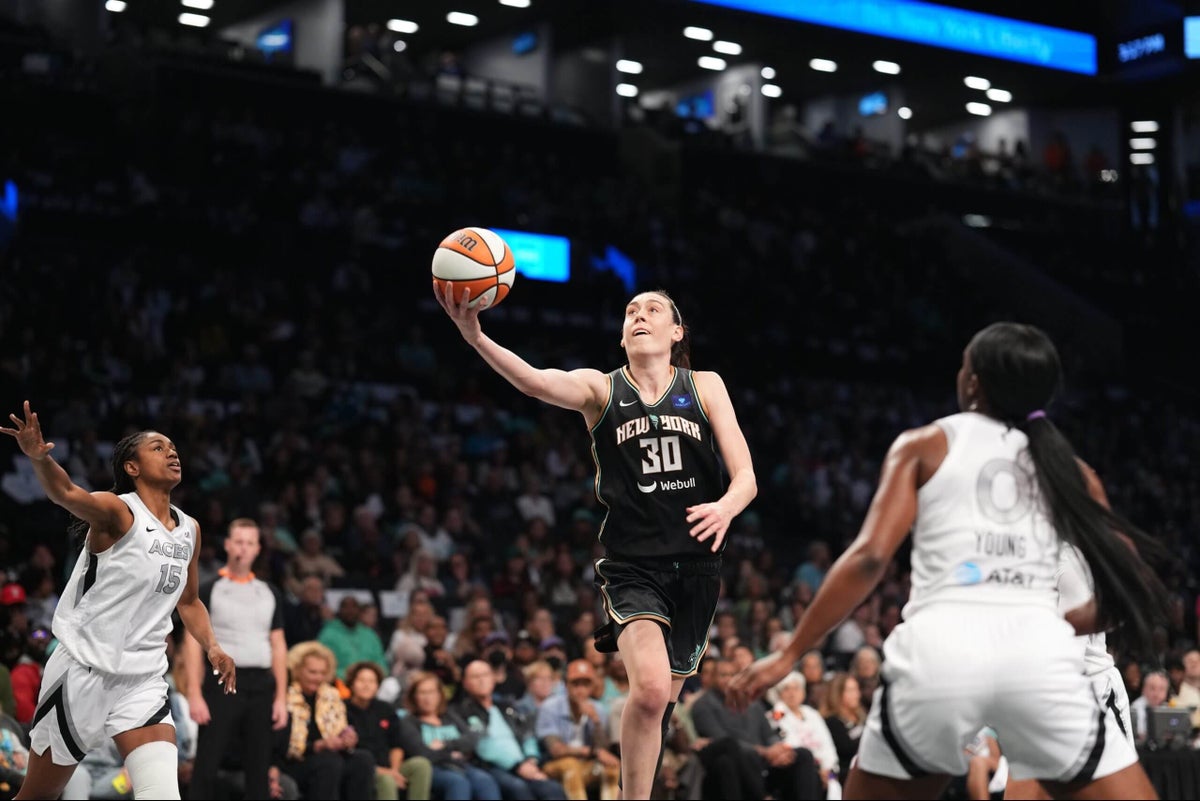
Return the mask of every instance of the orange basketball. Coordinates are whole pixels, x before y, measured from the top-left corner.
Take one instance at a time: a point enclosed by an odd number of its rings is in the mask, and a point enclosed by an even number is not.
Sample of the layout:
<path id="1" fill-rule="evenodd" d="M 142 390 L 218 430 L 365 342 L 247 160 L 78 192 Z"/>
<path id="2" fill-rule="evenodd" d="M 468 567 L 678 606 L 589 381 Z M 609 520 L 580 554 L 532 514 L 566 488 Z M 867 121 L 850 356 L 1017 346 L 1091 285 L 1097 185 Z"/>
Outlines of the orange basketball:
<path id="1" fill-rule="evenodd" d="M 489 229 L 477 227 L 466 227 L 455 231 L 443 239 L 435 251 L 432 262 L 432 277 L 441 291 L 446 292 L 446 282 L 453 282 L 454 301 L 460 302 L 464 289 L 470 290 L 468 306 L 473 307 L 488 298 L 488 307 L 497 305 L 508 295 L 515 277 L 515 261 L 511 250 L 503 238 Z"/>

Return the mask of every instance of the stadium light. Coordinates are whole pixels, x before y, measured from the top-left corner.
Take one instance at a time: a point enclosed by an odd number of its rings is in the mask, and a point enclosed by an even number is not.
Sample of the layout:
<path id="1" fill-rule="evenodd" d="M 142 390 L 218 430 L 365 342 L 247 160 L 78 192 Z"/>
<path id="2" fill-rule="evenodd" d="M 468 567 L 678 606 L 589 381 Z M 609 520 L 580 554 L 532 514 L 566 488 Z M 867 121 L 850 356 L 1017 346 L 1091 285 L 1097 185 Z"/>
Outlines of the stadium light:
<path id="1" fill-rule="evenodd" d="M 966 104 L 966 109 L 969 113 L 980 116 L 989 116 L 992 112 L 992 108 L 988 104 L 980 102 L 970 102 Z"/>
<path id="2" fill-rule="evenodd" d="M 408 20 L 394 18 L 387 21 L 386 26 L 391 31 L 404 34 L 411 34 L 416 33 L 419 29 L 419 25 L 415 22 Z"/>
<path id="3" fill-rule="evenodd" d="M 1159 124 L 1157 121 L 1149 120 L 1144 120 L 1140 121 L 1135 121 L 1131 122 L 1131 130 L 1136 133 L 1153 133 L 1159 131 Z"/>
<path id="4" fill-rule="evenodd" d="M 772 98 L 779 98 L 782 94 L 782 89 L 777 85 L 768 83 L 761 86 L 761 92 L 764 96 Z"/>
<path id="5" fill-rule="evenodd" d="M 822 58 L 815 58 L 810 60 L 809 65 L 813 70 L 830 73 L 836 72 L 837 68 L 837 63 L 831 60 Z"/>
<path id="6" fill-rule="evenodd" d="M 1134 150 L 1152 150 L 1156 148 L 1157 142 L 1153 137 L 1138 137 L 1136 138 L 1131 138 L 1129 141 L 1130 148 Z"/>
<path id="7" fill-rule="evenodd" d="M 1144 152 L 1135 152 L 1130 154 L 1130 163 L 1136 165 L 1149 165 L 1155 163 L 1155 158 L 1152 153 Z"/>
<path id="8" fill-rule="evenodd" d="M 114 13 L 120 13 L 126 10 L 127 5 L 124 0 L 107 0 L 105 7 L 107 11 Z"/>
<path id="9" fill-rule="evenodd" d="M 617 61 L 615 66 L 617 71 L 628 74 L 639 74 L 643 72 L 643 65 L 638 61 L 626 59 L 621 59 Z"/>
<path id="10" fill-rule="evenodd" d="M 528 8 L 531 4 L 531 0 L 499 0 L 500 4 L 506 6 L 516 8 Z"/>
<path id="11" fill-rule="evenodd" d="M 1005 103 L 1011 102 L 1012 98 L 1012 92 L 994 87 L 987 90 L 986 95 L 989 99 L 996 102 Z"/>
<path id="12" fill-rule="evenodd" d="M 712 56 L 701 56 L 698 60 L 698 64 L 701 68 L 717 71 L 724 70 L 727 65 L 724 59 Z"/>
<path id="13" fill-rule="evenodd" d="M 724 55 L 736 56 L 742 54 L 742 46 L 737 43 L 729 41 L 718 40 L 713 43 L 713 50 Z"/>
<path id="14" fill-rule="evenodd" d="M 763 66 L 760 72 L 762 78 L 768 80 L 773 80 L 776 76 L 776 71 L 773 67 Z"/>
<path id="15" fill-rule="evenodd" d="M 616 93 L 623 97 L 632 98 L 637 96 L 639 92 L 638 87 L 632 84 L 626 83 L 621 83 L 616 85 Z"/>
<path id="16" fill-rule="evenodd" d="M 204 27 L 208 26 L 211 20 L 207 16 L 198 14 L 185 12 L 178 15 L 178 23 L 193 27 Z"/>
<path id="17" fill-rule="evenodd" d="M 901 69 L 899 64 L 895 62 L 884 60 L 875 60 L 872 65 L 874 70 L 884 74 L 895 75 L 900 73 Z"/>
<path id="18" fill-rule="evenodd" d="M 185 7 L 200 10 L 208 10 L 212 8 L 214 4 L 214 0 L 181 0 L 181 5 Z"/>
<path id="19" fill-rule="evenodd" d="M 476 15 L 464 12 L 456 11 L 447 12 L 446 20 L 452 24 L 467 27 L 472 27 L 478 24 L 479 19 Z"/>
<path id="20" fill-rule="evenodd" d="M 964 78 L 964 83 L 968 88 L 985 91 L 991 87 L 991 84 L 989 80 L 978 76 L 968 76 Z"/>
<path id="21" fill-rule="evenodd" d="M 906 106 L 902 106 L 897 109 L 897 115 L 902 119 L 906 120 L 910 119 L 913 115 L 912 109 Z"/>
<path id="22" fill-rule="evenodd" d="M 686 26 L 683 31 L 683 35 L 687 38 L 702 41 L 711 41 L 713 38 L 713 32 L 709 29 L 696 26 Z"/>

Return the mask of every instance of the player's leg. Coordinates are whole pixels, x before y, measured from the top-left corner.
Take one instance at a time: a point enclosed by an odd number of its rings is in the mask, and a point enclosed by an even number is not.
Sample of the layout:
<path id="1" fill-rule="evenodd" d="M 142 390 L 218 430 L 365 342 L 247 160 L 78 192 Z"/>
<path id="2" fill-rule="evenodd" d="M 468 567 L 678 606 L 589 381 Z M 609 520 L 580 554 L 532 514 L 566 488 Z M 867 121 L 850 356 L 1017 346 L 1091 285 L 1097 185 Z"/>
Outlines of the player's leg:
<path id="1" fill-rule="evenodd" d="M 44 668 L 37 707 L 30 731 L 29 764 L 22 785 L 15 798 L 20 799 L 58 798 L 75 771 L 78 763 L 102 734 L 107 702 L 99 677 L 75 661 L 62 646 L 52 653 Z"/>
<path id="2" fill-rule="evenodd" d="M 175 726 L 164 723 L 157 723 L 123 732 L 114 737 L 114 741 L 123 757 L 133 786 L 135 799 L 180 799 L 178 772 L 178 755 Z"/>
<path id="3" fill-rule="evenodd" d="M 30 752 L 27 772 L 20 789 L 14 798 L 18 801 L 25 799 L 54 799 L 60 796 L 77 767 L 75 764 L 67 765 L 58 765 L 53 762 L 50 750 L 48 749 L 40 755 Z"/>
<path id="4" fill-rule="evenodd" d="M 168 699 L 168 688 L 163 676 L 151 675 L 123 677 L 117 691 L 117 697 L 108 716 L 106 727 L 124 760 L 133 786 L 135 799 L 180 799 L 178 768 L 179 764 L 176 729 Z"/>
<path id="5" fill-rule="evenodd" d="M 1116 772 L 1091 781 L 1084 785 L 1043 782 L 1054 797 L 1089 801 L 1093 799 L 1159 799 L 1158 795 L 1140 763 L 1134 763 Z"/>
<path id="6" fill-rule="evenodd" d="M 662 721 L 673 691 L 678 692 L 673 683 L 662 623 L 644 618 L 630 621 L 619 635 L 618 647 L 627 671 L 630 689 L 621 719 L 622 787 L 626 798 L 649 798 L 662 745 Z"/>
<path id="7" fill-rule="evenodd" d="M 1026 779 L 1018 780 L 1010 777 L 1005 787 L 1004 797 L 1005 801 L 1047 801 L 1055 797 L 1043 787 L 1041 782 L 1035 779 Z"/>
<path id="8" fill-rule="evenodd" d="M 843 794 L 843 799 L 933 799 L 941 797 L 950 780 L 950 776 L 942 774 L 930 774 L 916 778 L 901 779 L 867 772 L 856 766 L 851 768 Z"/>

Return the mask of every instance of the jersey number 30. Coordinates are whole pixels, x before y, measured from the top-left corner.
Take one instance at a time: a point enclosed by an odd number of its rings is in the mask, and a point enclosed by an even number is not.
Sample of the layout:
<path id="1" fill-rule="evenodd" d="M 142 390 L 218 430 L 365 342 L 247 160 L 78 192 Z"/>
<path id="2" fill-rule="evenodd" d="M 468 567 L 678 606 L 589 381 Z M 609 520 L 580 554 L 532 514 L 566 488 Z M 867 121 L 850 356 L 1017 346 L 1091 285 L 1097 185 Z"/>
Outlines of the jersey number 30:
<path id="1" fill-rule="evenodd" d="M 683 468 L 679 436 L 673 435 L 656 438 L 652 437 L 638 439 L 638 443 L 643 453 L 642 465 L 644 474 L 678 471 Z"/>

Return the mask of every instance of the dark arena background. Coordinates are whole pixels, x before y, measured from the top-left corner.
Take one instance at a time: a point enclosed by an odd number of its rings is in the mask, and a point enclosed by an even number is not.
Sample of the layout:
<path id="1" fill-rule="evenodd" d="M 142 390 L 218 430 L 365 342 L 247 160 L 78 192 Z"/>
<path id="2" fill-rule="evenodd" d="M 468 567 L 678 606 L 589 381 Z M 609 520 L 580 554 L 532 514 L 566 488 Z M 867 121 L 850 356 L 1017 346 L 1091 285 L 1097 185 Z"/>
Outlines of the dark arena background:
<path id="1" fill-rule="evenodd" d="M 721 665 L 741 666 L 782 647 L 831 566 L 859 532 L 889 445 L 903 431 L 957 411 L 954 380 L 971 334 L 999 319 L 1038 325 L 1060 348 L 1066 383 L 1047 412 L 1102 480 L 1113 507 L 1161 542 L 1170 607 L 1145 658 L 1117 652 L 1141 763 L 1162 798 L 1200 798 L 1200 670 L 1200 2 L 1163 0 L 1026 5 L 964 0 L 953 7 L 909 0 L 429 0 L 0 0 L 0 408 L 6 421 L 29 399 L 58 461 L 83 489 L 108 490 L 114 444 L 133 430 L 160 430 L 176 443 L 184 477 L 170 498 L 201 524 L 200 583 L 218 578 L 231 521 L 249 517 L 261 530 L 254 574 L 277 589 L 286 648 L 320 640 L 337 655 L 336 688 L 351 705 L 347 661 L 378 664 L 384 729 L 402 727 L 418 670 L 437 674 L 454 710 L 468 663 L 485 659 L 533 769 L 550 764 L 538 708 L 569 689 L 575 659 L 590 663 L 598 741 L 581 743 L 621 758 L 619 721 L 629 684 L 620 656 L 596 652 L 592 634 L 606 614 L 592 561 L 603 554 L 591 443 L 582 418 L 516 391 L 468 346 L 431 293 L 430 260 L 442 239 L 465 225 L 494 229 L 513 247 L 518 273 L 508 299 L 480 316 L 485 333 L 537 367 L 616 369 L 626 303 L 640 291 L 667 289 L 690 327 L 692 364 L 723 376 L 752 453 L 759 495 L 728 529 L 722 592 L 700 672 L 684 684 L 653 798 L 725 798 L 720 764 L 701 758 L 716 735 L 734 735 L 752 761 L 778 737 L 768 703 L 732 730 L 706 731 L 696 705 L 725 688 Z M 64 509 L 48 502 L 29 461 L 7 436 L 0 441 L 1 678 L 0 798 L 19 788 L 43 663 L 55 645 L 53 613 L 80 552 Z M 902 547 L 872 595 L 803 662 L 816 796 L 840 798 L 879 674 L 881 649 L 909 595 L 910 545 Z M 193 798 L 197 688 L 182 663 L 184 628 L 176 618 L 169 677 L 183 798 Z M 984 731 L 944 798 L 1001 798 L 1005 787 L 1004 732 Z M 96 751 L 63 798 L 133 797 L 118 754 Z M 435 758 L 431 784 L 398 789 L 399 798 L 494 798 L 495 785 L 446 780 Z M 272 797 L 316 797 L 289 763 L 287 727 L 273 744 Z M 243 798 L 242 755 L 232 739 L 206 781 L 220 797 Z M 580 784 L 590 798 L 608 797 L 600 760 Z M 463 765 L 486 766 L 493 750 L 464 743 Z M 773 782 L 773 761 L 760 797 L 794 797 Z M 847 683 L 858 683 L 861 708 L 841 697 Z"/>

